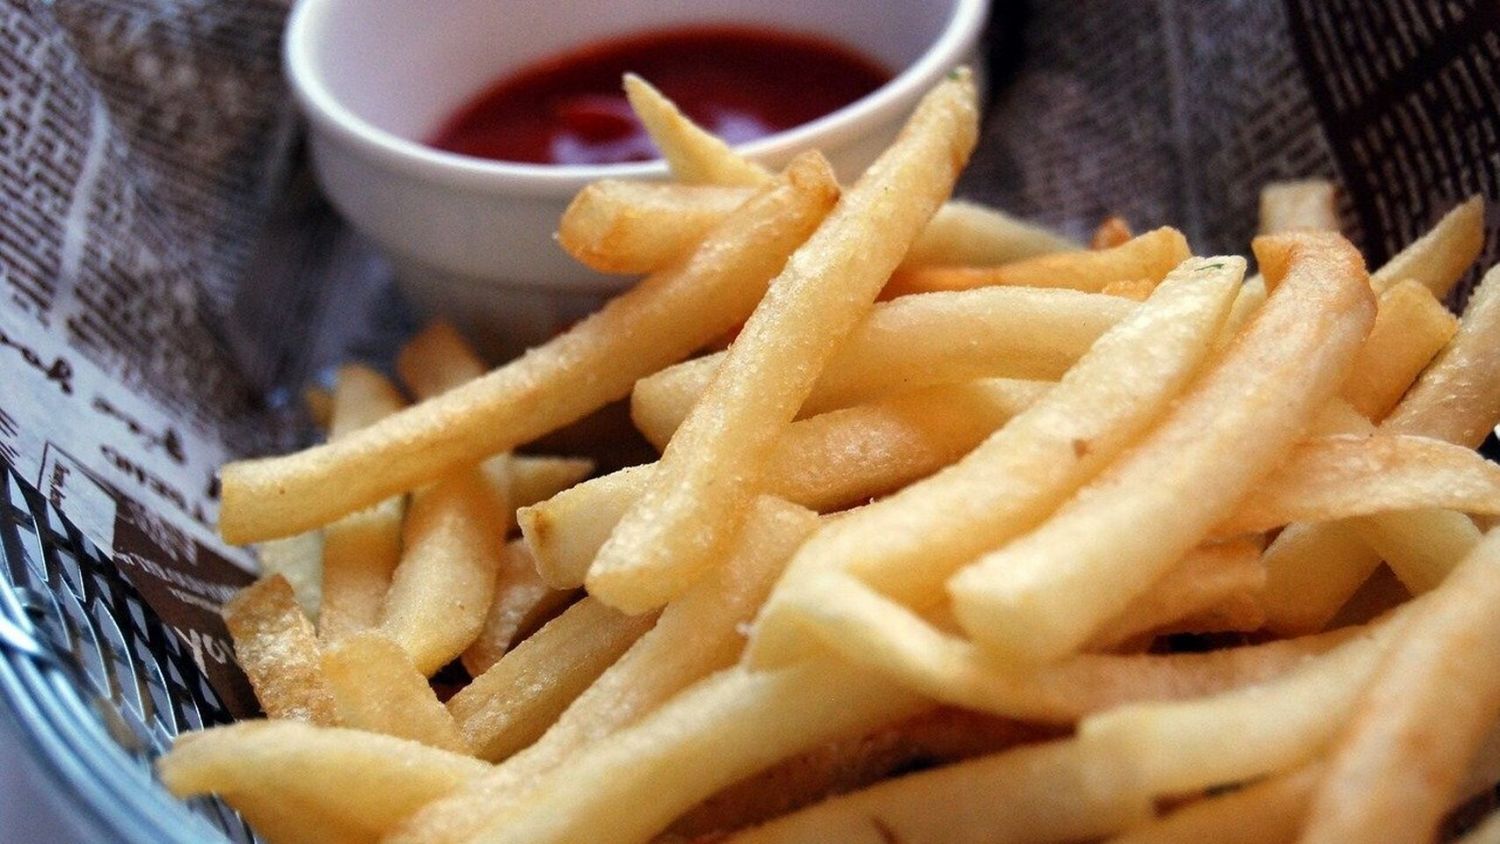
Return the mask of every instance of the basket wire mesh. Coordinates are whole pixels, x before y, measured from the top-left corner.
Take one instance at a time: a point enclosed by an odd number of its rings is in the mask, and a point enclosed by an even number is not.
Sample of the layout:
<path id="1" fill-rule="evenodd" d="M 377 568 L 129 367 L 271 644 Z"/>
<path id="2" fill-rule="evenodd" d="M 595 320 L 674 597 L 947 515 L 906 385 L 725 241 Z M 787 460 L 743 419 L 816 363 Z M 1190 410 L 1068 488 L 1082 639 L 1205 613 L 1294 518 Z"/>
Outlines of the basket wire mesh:
<path id="1" fill-rule="evenodd" d="M 31 755 L 51 780 L 49 792 L 66 797 L 65 820 L 76 828 L 80 839 L 140 842 L 256 841 L 254 834 L 232 810 L 216 799 L 176 800 L 155 780 L 152 763 L 181 732 L 232 720 L 181 642 L 155 615 L 105 555 L 5 463 L 0 462 L 0 691 L 16 718 Z"/>

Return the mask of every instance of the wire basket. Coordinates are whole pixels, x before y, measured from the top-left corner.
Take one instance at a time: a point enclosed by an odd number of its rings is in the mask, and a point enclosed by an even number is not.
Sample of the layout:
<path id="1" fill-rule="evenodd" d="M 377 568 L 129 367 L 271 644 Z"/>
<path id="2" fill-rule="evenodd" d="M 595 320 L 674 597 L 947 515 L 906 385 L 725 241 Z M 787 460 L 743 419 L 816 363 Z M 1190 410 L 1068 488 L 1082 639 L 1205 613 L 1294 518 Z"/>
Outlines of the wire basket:
<path id="1" fill-rule="evenodd" d="M 68 807 L 58 815 L 75 829 L 77 840 L 144 842 L 258 841 L 238 815 L 217 799 L 177 800 L 156 781 L 152 763 L 181 732 L 232 720 L 177 636 L 161 622 L 113 563 L 8 465 L 0 461 L 0 691 L 19 721 L 19 735 L 50 782 L 45 790 Z"/>

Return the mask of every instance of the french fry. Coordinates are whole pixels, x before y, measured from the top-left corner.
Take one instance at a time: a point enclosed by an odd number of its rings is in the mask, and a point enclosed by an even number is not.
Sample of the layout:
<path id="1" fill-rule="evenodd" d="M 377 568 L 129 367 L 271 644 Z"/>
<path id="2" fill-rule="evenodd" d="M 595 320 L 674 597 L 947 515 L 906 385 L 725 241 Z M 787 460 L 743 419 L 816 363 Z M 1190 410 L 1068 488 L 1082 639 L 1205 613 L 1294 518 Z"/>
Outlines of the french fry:
<path id="1" fill-rule="evenodd" d="M 163 785 L 179 798 L 216 793 L 237 808 L 247 803 L 261 810 L 253 818 L 259 825 L 275 820 L 291 830 L 305 823 L 304 811 L 312 813 L 327 826 L 314 825 L 305 840 L 374 840 L 421 806 L 451 792 L 489 768 L 479 760 L 407 740 L 357 730 L 314 726 L 288 721 L 249 721 L 179 736 L 172 750 L 156 762 Z"/>
<path id="2" fill-rule="evenodd" d="M 479 758 L 497 762 L 537 740 L 554 721 L 560 713 L 656 621 L 654 615 L 627 616 L 587 597 L 572 606 L 504 656 L 447 702 L 465 742 Z"/>
<path id="3" fill-rule="evenodd" d="M 1199 844 L 1211 841 L 1217 844 L 1267 844 L 1296 841 L 1313 789 L 1323 770 L 1322 766 L 1315 764 L 1272 777 L 1226 794 L 1208 797 L 1189 804 L 1149 824 L 1137 827 L 1111 840 L 1110 844 Z"/>
<path id="4" fill-rule="evenodd" d="M 1422 371 L 1449 342 L 1458 329 L 1458 320 L 1420 283 L 1408 280 L 1390 287 L 1380 297 L 1376 320 L 1340 393 L 1344 399 L 1373 422 L 1378 423 L 1387 416 Z"/>
<path id="5" fill-rule="evenodd" d="M 1122 298 L 1073 291 L 1020 288 L 993 288 L 912 296 L 878 304 L 831 357 L 798 412 L 804 417 L 928 385 L 991 377 L 1055 381 L 1110 328 L 1138 307 Z M 651 442 L 662 448 L 723 366 L 728 353 L 717 353 L 687 361 L 640 380 L 632 392 L 632 418 Z"/>
<path id="6" fill-rule="evenodd" d="M 1320 630 L 1377 566 L 1381 555 L 1365 544 L 1374 537 L 1404 582 L 1417 589 L 1431 588 L 1478 538 L 1478 531 L 1462 517 L 1429 509 L 1417 512 L 1389 513 L 1356 521 L 1336 530 L 1332 525 L 1288 528 L 1268 550 L 1266 603 L 1270 628 L 1283 634 Z M 1492 269 L 1474 291 L 1458 332 L 1379 427 L 1382 433 L 1428 436 L 1475 448 L 1500 418 L 1500 369 L 1492 356 L 1500 340 L 1500 273 Z M 1419 243 L 1436 239 L 1432 234 Z"/>
<path id="7" fill-rule="evenodd" d="M 525 790 L 504 811 L 487 814 L 480 831 L 455 838 L 440 836 L 419 839 L 409 834 L 391 835 L 390 842 L 481 840 L 493 842 L 590 841 L 644 842 L 663 829 L 682 812 L 731 783 L 832 738 L 872 729 L 932 708 L 926 701 L 888 686 L 876 677 L 837 664 L 815 660 L 773 672 L 755 672 L 736 667 L 709 677 L 635 723 L 591 745 Z"/>
<path id="8" fill-rule="evenodd" d="M 731 150 L 725 142 L 696 126 L 667 98 L 635 73 L 625 73 L 623 87 L 633 110 L 662 153 L 676 180 L 689 184 L 761 187 L 769 182 L 771 175 L 763 168 L 747 161 Z"/>
<path id="9" fill-rule="evenodd" d="M 1500 467 L 1470 449 L 1423 437 L 1378 434 L 1366 437 L 1343 435 L 1315 438 L 1298 444 L 1280 467 L 1242 499 L 1236 512 L 1213 531 L 1223 537 L 1262 532 L 1293 522 L 1313 523 L 1418 508 L 1447 508 L 1458 511 L 1491 514 L 1500 506 Z M 1445 570 L 1453 565 L 1452 558 L 1436 552 L 1435 556 Z M 1460 559 L 1472 542 L 1458 549 Z M 1371 521 L 1377 531 L 1380 523 Z"/>
<path id="10" fill-rule="evenodd" d="M 558 243 L 581 263 L 600 272 L 624 274 L 650 273 L 669 266 L 681 257 L 749 197 L 751 190 L 731 187 L 598 180 L 584 187 L 574 198 L 559 221 Z"/>
<path id="11" fill-rule="evenodd" d="M 405 345 L 397 356 L 396 369 L 403 382 L 419 400 L 432 398 L 483 376 L 487 369 L 479 356 L 448 322 L 437 320 L 432 322 Z M 593 462 L 589 459 L 507 454 L 488 458 L 479 466 L 497 496 L 507 502 L 508 531 L 515 527 L 513 510 L 541 501 L 583 479 L 593 470 Z"/>
<path id="12" fill-rule="evenodd" d="M 542 579 L 534 559 L 524 542 L 518 540 L 505 545 L 497 575 L 495 596 L 476 639 L 461 653 L 460 660 L 471 676 L 478 676 L 495 664 L 506 652 L 537 629 L 555 612 L 577 596 L 573 589 L 555 589 Z"/>
<path id="13" fill-rule="evenodd" d="M 845 574 L 825 572 L 797 579 L 797 588 L 834 609 L 807 626 L 817 636 L 816 643 L 850 662 L 877 670 L 898 684 L 946 704 L 1002 716 L 1047 723 L 1065 723 L 1133 701 L 1174 699 L 1212 693 L 1270 679 L 1302 664 L 1307 655 L 1324 651 L 1354 634 L 1352 630 L 1203 654 L 1174 654 L 1169 656 L 1080 654 L 1039 668 L 1008 666 L 986 656 L 970 641 L 946 635 L 926 619 L 860 585 Z"/>
<path id="14" fill-rule="evenodd" d="M 1336 190 L 1334 185 L 1326 179 L 1310 179 L 1297 181 L 1271 182 L 1262 187 L 1259 206 L 1259 235 L 1277 234 L 1303 230 L 1337 232 L 1341 229 L 1336 206 Z"/>
<path id="15" fill-rule="evenodd" d="M 593 473 L 595 465 L 593 460 L 585 458 L 531 455 L 516 455 L 510 459 L 510 505 L 515 508 L 526 507 L 545 500 L 579 483 Z"/>
<path id="16" fill-rule="evenodd" d="M 323 531 L 310 531 L 305 533 L 263 543 L 255 547 L 261 572 L 265 575 L 280 575 L 288 581 L 303 611 L 312 622 L 317 623 L 321 603 L 323 556 Z"/>
<path id="17" fill-rule="evenodd" d="M 492 604 L 503 545 L 504 510 L 477 469 L 460 470 L 414 495 L 404 528 L 404 553 L 395 571 L 382 611 L 378 628 L 407 652 L 423 676 L 430 676 L 462 652 L 477 638 Z"/>
<path id="18" fill-rule="evenodd" d="M 1330 754 L 1330 769 L 1313 798 L 1303 842 L 1432 840 L 1451 801 L 1457 798 L 1475 751 L 1500 718 L 1500 665 L 1483 655 L 1500 634 L 1500 533 L 1493 533 L 1483 541 L 1409 619 L 1401 637 L 1382 659 L 1346 731 Z"/>
<path id="19" fill-rule="evenodd" d="M 1032 405 L 1049 387 L 1037 382 L 987 381 L 927 388 L 872 404 L 834 411 L 793 423 L 773 450 L 766 483 L 768 493 L 822 512 L 839 509 L 892 491 L 942 468 L 965 454 L 1013 416 Z M 655 466 L 636 466 L 579 485 L 519 513 L 524 535 L 545 580 L 560 588 L 581 585 L 592 560 L 618 520 L 645 489 Z"/>
<path id="20" fill-rule="evenodd" d="M 338 724 L 337 710 L 332 692 L 321 670 L 317 639 L 311 623 L 303 613 L 288 582 L 281 575 L 269 575 L 242 589 L 222 607 L 223 618 L 234 643 L 235 657 L 250 682 L 263 709 L 269 718 L 298 720 L 325 726 Z"/>
<path id="21" fill-rule="evenodd" d="M 396 359 L 396 372 L 411 393 L 420 399 L 431 398 L 482 376 L 486 370 L 483 362 L 451 324 L 440 319 L 430 322 L 401 348 Z"/>
<path id="22" fill-rule="evenodd" d="M 940 208 L 907 253 L 904 264 L 923 264 L 941 261 L 986 265 L 1055 252 L 1078 250 L 1078 245 L 1042 227 L 1014 219 L 1000 211 L 969 202 L 950 201 Z M 666 159 L 676 179 L 681 182 L 725 186 L 763 184 L 767 171 L 739 156 L 723 142 L 691 122 L 671 102 L 643 80 L 628 74 L 623 85 L 632 106 Z"/>
<path id="23" fill-rule="evenodd" d="M 230 542 L 253 541 L 297 533 L 445 475 L 451 471 L 541 436 L 627 394 L 636 379 L 681 359 L 747 317 L 765 291 L 765 285 L 834 203 L 838 189 L 825 162 L 814 155 L 796 160 L 781 178 L 731 215 L 684 264 L 650 277 L 568 331 L 522 357 L 438 398 L 417 405 L 341 440 L 288 456 L 230 463 L 222 472 L 221 534 Z"/>
<path id="24" fill-rule="evenodd" d="M 815 631 L 822 621 L 833 623 L 849 600 L 870 598 L 900 612 L 902 603 L 924 608 L 942 601 L 942 586 L 948 575 L 973 557 L 1035 526 L 1069 495 L 1139 437 L 1195 374 L 1224 318 L 1243 271 L 1240 259 L 1193 260 L 1180 267 L 1130 316 L 1105 334 L 1051 392 L 952 466 L 821 529 L 800 551 L 782 587 L 773 594 L 753 633 L 750 651 L 756 665 L 780 664 L 799 657 L 817 634 L 826 646 L 837 644 Z M 815 596 L 798 583 L 801 573 L 848 571 L 853 580 Z M 858 595 L 860 581 L 869 587 Z"/>
<path id="25" fill-rule="evenodd" d="M 1186 700 L 1129 704 L 1083 718 L 1078 727 L 1079 740 L 1106 753 L 1131 759 L 1138 787 L 1151 796 L 1187 794 L 1293 769 L 1312 760 L 1333 738 L 1358 701 L 1360 690 L 1412 614 L 1404 608 L 1360 631 L 1330 651 L 1306 661 L 1278 678 L 1214 695 Z M 1233 725 L 1235 741 L 1224 741 L 1225 725 Z"/>
<path id="26" fill-rule="evenodd" d="M 1143 279 L 1158 281 L 1192 254 L 1185 239 L 1177 229 L 1164 227 L 1143 234 L 1111 249 L 1042 255 L 992 267 L 932 266 L 904 269 L 892 278 L 887 287 L 888 294 L 901 295 L 926 292 L 961 290 L 997 285 L 1064 288 L 1098 292 L 1110 283 Z"/>
<path id="27" fill-rule="evenodd" d="M 560 221 L 558 236 L 561 246 L 580 262 L 602 273 L 643 274 L 663 270 L 693 247 L 752 193 L 752 189 L 701 184 L 657 183 L 602 180 L 590 184 L 577 194 Z M 950 264 L 989 266 L 1041 255 L 1078 250 L 1077 244 L 1040 226 L 1022 221 L 997 210 L 961 200 L 950 200 L 936 212 L 903 259 L 902 267 Z"/>
<path id="28" fill-rule="evenodd" d="M 326 525 L 324 536 L 319 634 L 328 641 L 350 632 L 370 628 L 378 621 L 380 610 L 402 551 L 402 523 L 406 506 L 405 496 L 397 495 Z M 338 441 L 404 408 L 406 401 L 384 377 L 368 368 L 353 365 L 340 368 L 333 399 L 329 441 Z"/>
<path id="29" fill-rule="evenodd" d="M 1090 248 L 1096 250 L 1113 248 L 1124 244 L 1134 237 L 1128 222 L 1122 216 L 1112 215 L 1104 220 L 1097 228 L 1090 239 Z"/>
<path id="30" fill-rule="evenodd" d="M 949 192 L 977 137 L 977 96 L 971 74 L 960 69 L 926 96 L 897 140 L 848 191 L 821 226 L 789 260 L 728 351 L 724 369 L 677 432 L 661 458 L 648 489 L 619 522 L 591 566 L 586 584 L 591 594 L 627 612 L 640 612 L 663 605 L 701 577 L 740 527 L 751 501 L 761 486 L 771 447 L 794 417 L 835 347 L 867 313 L 880 289 L 917 234 Z"/>
<path id="31" fill-rule="evenodd" d="M 1414 279 L 1429 288 L 1438 299 L 1443 299 L 1478 257 L 1483 247 L 1485 234 L 1483 197 L 1476 195 L 1450 211 L 1425 234 L 1409 245 L 1371 276 L 1371 284 L 1378 295 L 1403 280 Z"/>
<path id="32" fill-rule="evenodd" d="M 996 209 L 961 200 L 950 200 L 939 209 L 910 249 L 902 263 L 902 268 L 947 263 L 975 266 L 996 265 L 1054 253 L 1078 251 L 1078 244 L 1042 226 L 1016 219 Z"/>
<path id="33" fill-rule="evenodd" d="M 1138 596 L 1115 618 L 1096 633 L 1088 650 L 1104 650 L 1147 633 L 1178 632 L 1182 622 L 1195 622 L 1225 604 L 1232 606 L 1240 596 L 1257 594 L 1264 584 L 1265 575 L 1260 560 L 1261 547 L 1258 541 L 1242 538 L 1237 540 L 1200 547 L 1189 553 L 1145 592 Z M 1251 601 L 1252 618 L 1263 618 L 1263 614 L 1255 614 L 1259 602 Z"/>
<path id="34" fill-rule="evenodd" d="M 1386 426 L 1392 433 L 1409 433 L 1432 437 L 1476 449 L 1500 420 L 1500 265 L 1489 270 L 1471 295 L 1455 337 L 1423 373 L 1386 420 Z"/>
<path id="35" fill-rule="evenodd" d="M 838 739 L 780 762 L 709 797 L 673 823 L 663 837 L 708 838 L 755 826 L 837 795 L 845 794 L 904 773 L 1000 752 L 1024 744 L 1057 738 L 1060 730 L 943 707 L 860 735 Z"/>
<path id="36" fill-rule="evenodd" d="M 409 837 L 440 840 L 459 839 L 480 829 L 488 815 L 505 811 L 528 785 L 554 770 L 583 748 L 635 722 L 695 682 L 734 663 L 743 647 L 743 637 L 738 628 L 751 618 L 794 549 L 817 524 L 814 514 L 767 497 L 760 499 L 745 532 L 726 564 L 666 607 L 655 626 L 635 641 L 619 660 L 600 675 L 536 741 L 454 795 L 423 810 L 403 827 Z"/>
<path id="37" fill-rule="evenodd" d="M 468 753 L 453 718 L 438 700 L 426 679 L 403 649 L 379 633 L 365 631 L 349 633 L 324 649 L 321 666 L 335 699 L 341 722 L 344 726 L 412 740 L 444 750 Z"/>
<path id="38" fill-rule="evenodd" d="M 1320 405 L 1339 387 L 1375 315 L 1361 255 L 1337 234 L 1305 233 L 1259 237 L 1254 247 L 1272 280 L 1283 266 L 1285 274 L 1255 320 L 1155 431 L 1036 530 L 957 573 L 948 583 L 955 613 L 967 632 L 988 649 L 1030 662 L 1053 660 L 1074 650 L 1231 512 L 1236 504 L 1291 448 Z"/>
<path id="39" fill-rule="evenodd" d="M 1115 281 L 1105 285 L 1101 293 L 1108 296 L 1116 296 L 1137 301 L 1144 301 L 1156 287 L 1156 282 L 1148 279 L 1136 279 L 1128 281 Z"/>
<path id="40" fill-rule="evenodd" d="M 833 799 L 784 817 L 730 839 L 745 844 L 790 844 L 794 842 L 967 842 L 1020 842 L 1084 840 L 1118 832 L 1151 816 L 1151 803 L 1126 787 L 1128 770 L 1117 761 L 1090 753 L 1077 742 L 1065 740 L 1018 749 L 907 776 Z"/>

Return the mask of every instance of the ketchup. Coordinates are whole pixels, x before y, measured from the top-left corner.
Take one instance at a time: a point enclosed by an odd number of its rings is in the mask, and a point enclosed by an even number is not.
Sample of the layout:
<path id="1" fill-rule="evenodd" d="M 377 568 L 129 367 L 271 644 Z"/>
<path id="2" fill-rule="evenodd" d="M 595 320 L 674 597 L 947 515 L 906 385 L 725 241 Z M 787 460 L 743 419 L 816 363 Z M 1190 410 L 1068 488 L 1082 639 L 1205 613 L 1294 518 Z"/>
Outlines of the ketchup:
<path id="1" fill-rule="evenodd" d="M 715 26 L 666 30 L 596 43 L 529 66 L 500 80 L 452 115 L 429 142 L 435 148 L 467 155 L 513 162 L 572 164 L 600 164 L 650 160 L 659 154 L 631 111 L 620 87 L 625 72 L 637 73 L 673 100 L 690 118 L 733 145 L 807 123 L 871 93 L 890 78 L 890 72 L 848 48 L 819 38 L 746 27 Z"/>

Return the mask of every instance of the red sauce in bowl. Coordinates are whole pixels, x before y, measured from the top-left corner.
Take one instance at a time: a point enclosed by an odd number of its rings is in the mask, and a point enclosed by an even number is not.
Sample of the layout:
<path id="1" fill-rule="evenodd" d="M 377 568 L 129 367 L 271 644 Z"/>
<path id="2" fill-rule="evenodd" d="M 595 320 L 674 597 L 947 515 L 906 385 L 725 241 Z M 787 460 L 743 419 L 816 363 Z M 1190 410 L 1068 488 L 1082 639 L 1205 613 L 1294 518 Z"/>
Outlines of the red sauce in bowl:
<path id="1" fill-rule="evenodd" d="M 524 68 L 500 80 L 452 115 L 429 142 L 440 150 L 511 162 L 567 164 L 603 164 L 650 160 L 659 155 L 631 111 L 621 90 L 622 74 L 637 73 L 672 98 L 689 117 L 732 144 L 745 142 L 809 122 L 871 93 L 891 78 L 890 72 L 847 47 L 823 39 L 747 27 L 701 27 L 660 31 L 596 43 Z"/>

